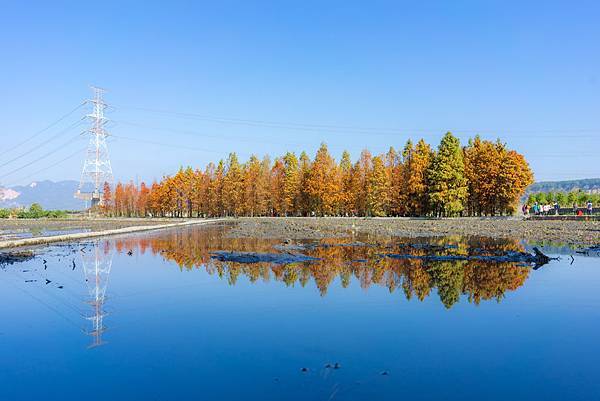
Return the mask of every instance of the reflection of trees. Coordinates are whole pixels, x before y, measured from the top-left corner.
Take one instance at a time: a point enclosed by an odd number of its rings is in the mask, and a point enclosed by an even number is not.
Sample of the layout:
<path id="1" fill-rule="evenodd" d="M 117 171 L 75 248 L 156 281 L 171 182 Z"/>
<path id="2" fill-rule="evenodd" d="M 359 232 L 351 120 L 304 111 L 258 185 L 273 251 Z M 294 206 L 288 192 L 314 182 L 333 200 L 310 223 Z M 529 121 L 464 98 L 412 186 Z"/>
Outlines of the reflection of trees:
<path id="1" fill-rule="evenodd" d="M 236 284 L 241 275 L 251 282 L 275 280 L 289 286 L 299 285 L 304 287 L 311 279 L 324 297 L 332 282 L 338 279 L 343 287 L 348 287 L 354 279 L 365 290 L 374 285 L 385 286 L 391 293 L 399 289 L 409 301 L 413 296 L 422 302 L 435 288 L 443 304 L 448 308 L 457 303 L 461 295 L 466 295 L 469 302 L 479 304 L 481 300 L 502 299 L 507 291 L 514 291 L 522 285 L 528 277 L 529 269 L 521 265 L 510 263 L 493 263 L 475 260 L 447 261 L 427 261 L 419 259 L 395 259 L 380 257 L 384 253 L 454 255 L 478 254 L 495 255 L 510 251 L 523 251 L 523 247 L 516 241 L 504 240 L 450 238 L 436 239 L 427 239 L 425 246 L 413 246 L 409 244 L 397 244 L 397 239 L 380 240 L 377 246 L 337 246 L 341 240 L 323 240 L 320 246 L 307 249 L 301 252 L 321 259 L 315 262 L 277 265 L 267 263 L 245 264 L 230 262 L 220 262 L 210 258 L 210 252 L 216 250 L 248 252 L 274 252 L 273 246 L 281 242 L 275 240 L 226 238 L 224 228 L 191 228 L 187 230 L 170 231 L 141 238 L 130 237 L 117 241 L 116 247 L 119 253 L 134 249 L 141 253 L 148 251 L 173 261 L 182 269 L 204 269 L 210 274 L 226 280 L 232 285 Z M 449 241 L 453 247 L 445 246 Z"/>

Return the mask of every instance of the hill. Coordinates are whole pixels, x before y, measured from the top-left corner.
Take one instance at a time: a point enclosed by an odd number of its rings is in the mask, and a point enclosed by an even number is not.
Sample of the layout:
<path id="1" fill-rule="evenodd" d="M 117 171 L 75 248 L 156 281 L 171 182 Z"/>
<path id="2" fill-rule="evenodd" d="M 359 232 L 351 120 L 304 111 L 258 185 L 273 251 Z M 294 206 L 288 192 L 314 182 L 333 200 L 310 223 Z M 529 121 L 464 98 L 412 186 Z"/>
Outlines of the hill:
<path id="1" fill-rule="evenodd" d="M 19 207 L 23 206 L 27 207 L 33 203 L 40 203 L 45 210 L 53 210 L 57 209 L 64 210 L 82 210 L 85 206 L 83 201 L 74 198 L 73 194 L 78 187 L 79 182 L 72 180 L 58 182 L 48 181 L 33 182 L 26 186 L 16 186 L 9 188 L 4 188 L 0 187 L 0 208 L 6 208 Z"/>
<path id="2" fill-rule="evenodd" d="M 526 193 L 549 192 L 567 192 L 580 189 L 586 192 L 590 191 L 595 192 L 600 191 L 600 178 L 592 178 L 590 179 L 585 179 L 561 181 L 547 181 L 534 183 L 527 189 Z"/>

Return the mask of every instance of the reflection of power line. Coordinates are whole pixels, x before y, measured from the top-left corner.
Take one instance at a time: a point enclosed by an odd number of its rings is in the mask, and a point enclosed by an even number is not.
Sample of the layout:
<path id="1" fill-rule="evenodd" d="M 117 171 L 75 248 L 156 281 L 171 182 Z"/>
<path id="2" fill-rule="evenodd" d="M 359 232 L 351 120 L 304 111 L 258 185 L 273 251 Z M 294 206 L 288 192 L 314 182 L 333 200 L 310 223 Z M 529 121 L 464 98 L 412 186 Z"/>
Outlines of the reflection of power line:
<path id="1" fill-rule="evenodd" d="M 45 307 L 55 313 L 66 321 L 73 326 L 78 327 L 76 323 L 64 314 L 57 309 L 50 305 L 50 304 L 35 296 L 28 291 L 16 285 L 14 287 Z M 11 271 L 16 277 L 23 278 L 16 274 Z"/>
<path id="2" fill-rule="evenodd" d="M 93 338 L 89 348 L 96 347 L 105 344 L 101 336 L 105 332 L 104 319 L 107 315 L 104 309 L 104 305 L 106 298 L 106 291 L 108 280 L 112 265 L 112 254 L 103 252 L 97 240 L 92 244 L 92 249 L 81 253 L 86 284 L 88 288 L 89 298 L 87 302 L 92 308 L 92 314 L 85 318 L 91 322 L 91 329 L 86 332 Z"/>

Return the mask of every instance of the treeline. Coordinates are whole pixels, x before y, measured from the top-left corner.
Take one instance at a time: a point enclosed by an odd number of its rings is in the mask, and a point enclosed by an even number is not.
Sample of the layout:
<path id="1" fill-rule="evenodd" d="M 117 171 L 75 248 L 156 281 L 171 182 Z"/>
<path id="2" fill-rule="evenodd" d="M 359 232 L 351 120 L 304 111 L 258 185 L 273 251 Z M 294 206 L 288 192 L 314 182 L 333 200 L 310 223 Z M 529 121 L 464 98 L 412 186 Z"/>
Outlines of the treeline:
<path id="1" fill-rule="evenodd" d="M 116 216 L 156 216 L 189 217 L 244 216 L 469 216 L 513 214 L 518 206 L 519 199 L 533 180 L 533 175 L 524 157 L 502 143 L 486 141 L 475 136 L 464 148 L 455 136 L 447 132 L 435 151 L 422 139 L 415 145 L 410 139 L 400 153 L 391 148 L 387 153 L 375 156 L 365 149 L 354 164 L 348 152 L 344 152 L 339 163 L 331 156 L 326 145 L 322 144 L 312 161 L 304 151 L 299 157 L 289 152 L 273 161 L 266 155 L 262 160 L 253 155 L 246 163 L 241 163 L 235 153 L 215 164 L 209 163 L 204 170 L 186 168 L 149 186 L 118 183 L 113 189 L 105 183 L 102 207 L 105 214 Z"/>
<path id="2" fill-rule="evenodd" d="M 4 208 L 0 208 L 0 218 L 28 218 L 32 219 L 41 218 L 62 218 L 68 215 L 68 211 L 58 210 L 44 210 L 42 206 L 36 203 L 32 203 L 29 208 L 16 208 L 10 209 Z"/>
<path id="3" fill-rule="evenodd" d="M 532 193 L 545 192 L 576 192 L 580 190 L 584 192 L 587 192 L 600 189 L 600 178 L 593 178 L 589 179 L 570 180 L 560 181 L 552 181 L 538 182 L 531 185 L 526 191 Z"/>
<path id="4" fill-rule="evenodd" d="M 543 192 L 533 193 L 529 195 L 526 202 L 528 205 L 532 205 L 537 202 L 537 203 L 542 205 L 549 204 L 556 202 L 562 207 L 571 207 L 572 205 L 581 206 L 585 206 L 589 200 L 594 205 L 600 205 L 600 193 L 589 193 L 579 190 L 578 191 L 562 192 Z"/>

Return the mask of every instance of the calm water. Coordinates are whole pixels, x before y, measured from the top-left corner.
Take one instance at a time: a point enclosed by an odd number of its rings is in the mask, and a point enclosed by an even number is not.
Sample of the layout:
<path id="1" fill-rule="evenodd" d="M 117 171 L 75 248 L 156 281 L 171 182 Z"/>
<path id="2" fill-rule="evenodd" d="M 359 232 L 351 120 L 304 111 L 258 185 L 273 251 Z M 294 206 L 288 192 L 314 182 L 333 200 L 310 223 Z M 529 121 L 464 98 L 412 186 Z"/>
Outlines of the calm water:
<path id="1" fill-rule="evenodd" d="M 474 261 L 439 262 L 382 258 L 384 251 L 422 255 L 422 244 L 433 245 L 435 254 L 450 255 L 476 253 L 492 254 L 530 249 L 519 242 L 448 238 L 411 242 L 396 238 L 360 238 L 323 241 L 330 245 L 360 240 L 378 246 L 319 246 L 302 252 L 320 258 L 318 262 L 288 265 L 222 263 L 210 259 L 210 250 L 273 252 L 279 241 L 226 239 L 226 226 L 160 232 L 44 248 L 34 260 L 0 268 L 0 400 L 526 400 L 600 400 L 600 259 L 576 254 L 573 263 L 567 254 L 537 270 L 517 264 Z"/>

